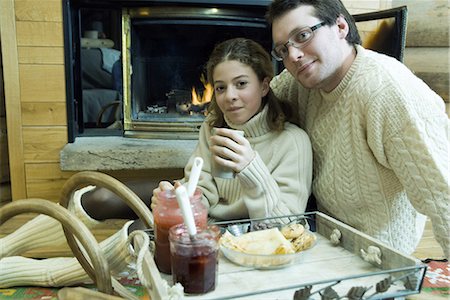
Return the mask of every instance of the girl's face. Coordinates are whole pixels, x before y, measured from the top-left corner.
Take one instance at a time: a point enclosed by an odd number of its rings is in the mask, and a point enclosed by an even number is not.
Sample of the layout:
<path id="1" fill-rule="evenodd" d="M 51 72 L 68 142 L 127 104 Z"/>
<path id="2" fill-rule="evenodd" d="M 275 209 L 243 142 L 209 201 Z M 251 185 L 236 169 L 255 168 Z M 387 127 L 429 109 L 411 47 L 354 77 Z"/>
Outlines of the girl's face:
<path id="1" fill-rule="evenodd" d="M 241 125 L 245 123 L 261 110 L 262 98 L 268 93 L 269 87 L 269 79 L 266 78 L 261 82 L 251 67 L 234 60 L 221 62 L 214 68 L 213 75 L 213 81 L 215 97 L 217 103 L 219 107 L 228 120 L 235 124 Z"/>

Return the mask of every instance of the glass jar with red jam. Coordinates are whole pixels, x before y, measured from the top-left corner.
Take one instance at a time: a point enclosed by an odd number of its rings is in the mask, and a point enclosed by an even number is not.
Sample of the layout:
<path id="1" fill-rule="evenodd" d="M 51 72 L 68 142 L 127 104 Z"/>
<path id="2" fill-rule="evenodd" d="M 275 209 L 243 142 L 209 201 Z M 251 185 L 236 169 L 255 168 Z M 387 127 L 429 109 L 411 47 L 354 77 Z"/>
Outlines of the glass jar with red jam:
<path id="1" fill-rule="evenodd" d="M 157 196 L 159 201 L 153 210 L 155 239 L 155 246 L 154 259 L 159 271 L 167 274 L 171 274 L 171 263 L 169 237 L 169 230 L 172 226 L 183 223 L 183 217 L 177 201 L 176 195 L 174 190 L 169 190 L 165 191 L 161 191 Z M 202 195 L 201 190 L 197 188 L 190 200 L 191 206 L 193 212 L 196 225 L 200 228 L 206 228 L 207 222 L 207 208 L 201 203 Z"/>
<path id="2" fill-rule="evenodd" d="M 212 225 L 205 229 L 197 228 L 197 235 L 190 236 L 186 227 L 183 223 L 171 228 L 169 236 L 172 267 L 172 278 L 174 283 L 180 283 L 184 288 L 185 294 L 202 294 L 210 292 L 214 290 L 216 286 L 218 273 L 218 256 L 219 246 L 218 242 L 220 234 L 220 230 L 218 226 Z"/>

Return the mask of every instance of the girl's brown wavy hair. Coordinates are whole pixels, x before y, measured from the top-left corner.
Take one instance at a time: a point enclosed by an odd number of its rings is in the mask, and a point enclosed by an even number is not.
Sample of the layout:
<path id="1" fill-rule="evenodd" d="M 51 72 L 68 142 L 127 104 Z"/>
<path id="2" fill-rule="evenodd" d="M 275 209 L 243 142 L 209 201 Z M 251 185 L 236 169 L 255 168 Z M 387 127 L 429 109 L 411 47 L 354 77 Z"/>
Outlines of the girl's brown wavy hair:
<path id="1" fill-rule="evenodd" d="M 223 42 L 217 45 L 212 52 L 206 66 L 207 78 L 209 83 L 213 85 L 213 73 L 216 66 L 221 63 L 227 61 L 237 61 L 252 68 L 261 82 L 266 78 L 272 79 L 274 75 L 273 64 L 270 56 L 266 50 L 258 43 L 252 40 L 244 38 L 234 38 Z M 270 129 L 279 131 L 283 129 L 285 121 L 290 117 L 291 109 L 288 104 L 280 101 L 270 88 L 268 93 L 262 100 L 262 107 L 268 104 L 268 118 L 267 122 Z M 222 112 L 218 106 L 214 94 L 208 108 L 208 122 L 211 127 L 225 127 L 227 126 Z"/>

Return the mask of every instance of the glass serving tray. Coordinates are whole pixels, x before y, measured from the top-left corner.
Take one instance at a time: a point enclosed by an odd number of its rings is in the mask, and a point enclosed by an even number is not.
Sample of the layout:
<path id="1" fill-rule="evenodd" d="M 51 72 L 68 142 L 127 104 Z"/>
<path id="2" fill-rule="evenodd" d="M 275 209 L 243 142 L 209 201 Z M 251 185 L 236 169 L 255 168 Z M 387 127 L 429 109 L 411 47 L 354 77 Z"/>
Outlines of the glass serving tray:
<path id="1" fill-rule="evenodd" d="M 266 223 L 279 224 L 286 224 L 294 222 L 302 224 L 317 236 L 316 244 L 301 261 L 284 268 L 263 270 L 255 268 L 238 265 L 230 261 L 221 254 L 219 256 L 219 271 L 216 288 L 213 292 L 196 296 L 186 296 L 186 299 L 293 299 L 297 300 L 308 299 L 381 299 L 401 297 L 420 293 L 421 288 L 426 269 L 426 265 L 411 256 L 405 255 L 373 238 L 337 220 L 319 212 L 313 212 L 304 214 L 271 218 L 239 220 L 214 223 L 224 231 L 239 228 L 240 233 L 252 230 L 256 224 Z M 379 260 L 375 259 L 368 261 L 363 258 L 373 250 L 380 251 Z M 172 280 L 170 275 L 160 274 L 171 285 Z"/>

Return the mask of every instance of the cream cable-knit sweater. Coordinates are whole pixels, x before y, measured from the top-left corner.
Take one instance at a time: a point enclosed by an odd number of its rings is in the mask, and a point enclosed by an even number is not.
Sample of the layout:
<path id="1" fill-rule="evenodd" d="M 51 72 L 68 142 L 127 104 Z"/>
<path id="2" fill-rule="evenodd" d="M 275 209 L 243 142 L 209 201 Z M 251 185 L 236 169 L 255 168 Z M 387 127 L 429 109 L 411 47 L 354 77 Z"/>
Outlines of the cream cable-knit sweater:
<path id="1" fill-rule="evenodd" d="M 258 218 L 303 213 L 311 193 L 312 171 L 312 151 L 309 138 L 303 130 L 292 124 L 286 122 L 284 131 L 278 132 L 272 131 L 268 128 L 266 120 L 267 114 L 267 106 L 262 111 L 251 119 L 244 125 L 234 125 L 228 122 L 229 126 L 234 129 L 243 130 L 256 155 L 254 159 L 233 179 L 212 178 L 211 173 L 211 154 L 209 150 L 209 138 L 211 134 L 211 128 L 205 121 L 200 129 L 198 145 L 185 169 L 186 178 L 188 179 L 194 157 L 199 156 L 203 158 L 204 162 L 200 179 L 198 185 L 203 191 L 203 202 L 208 206 L 210 218 L 221 220 L 229 220 L 241 218 Z"/>
<path id="2" fill-rule="evenodd" d="M 319 90 L 306 90 L 285 70 L 271 82 L 271 86 L 280 99 L 287 99 L 297 107 L 298 119 L 294 121 L 309 134 L 313 146 L 314 162 L 313 191 L 320 209 L 342 221 L 406 253 L 414 251 L 423 232 L 423 222 L 417 222 L 421 213 L 430 217 L 436 238 L 444 250 L 444 254 L 448 257 L 450 244 L 449 147 L 449 122 L 442 99 L 402 64 L 393 58 L 357 46 L 357 57 L 342 82 L 330 94 Z"/>

